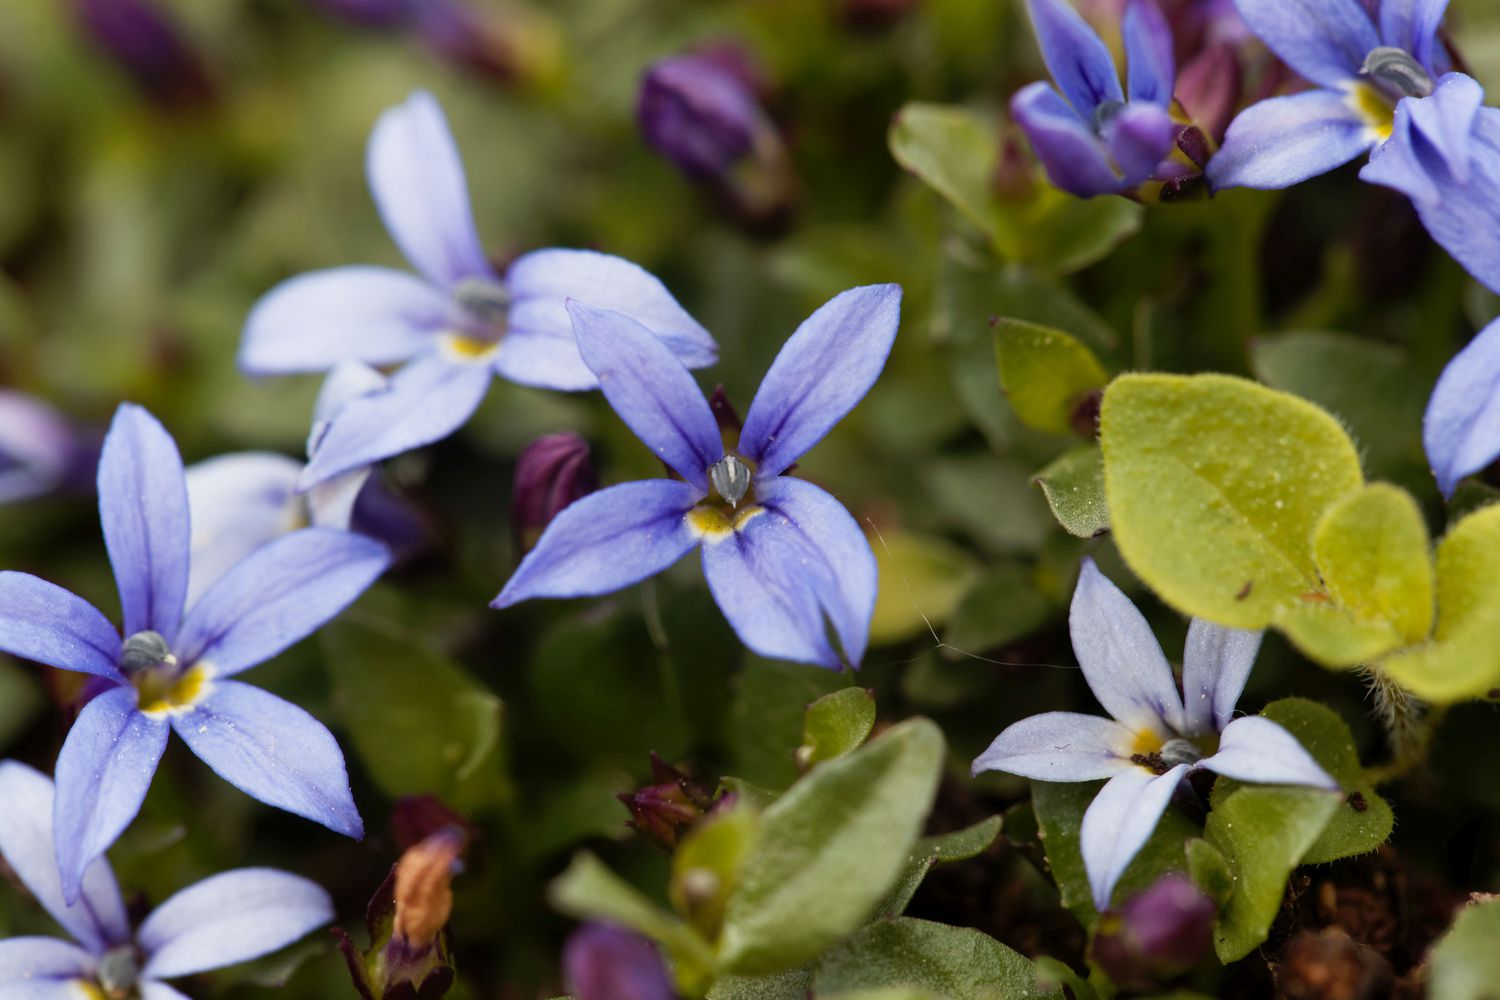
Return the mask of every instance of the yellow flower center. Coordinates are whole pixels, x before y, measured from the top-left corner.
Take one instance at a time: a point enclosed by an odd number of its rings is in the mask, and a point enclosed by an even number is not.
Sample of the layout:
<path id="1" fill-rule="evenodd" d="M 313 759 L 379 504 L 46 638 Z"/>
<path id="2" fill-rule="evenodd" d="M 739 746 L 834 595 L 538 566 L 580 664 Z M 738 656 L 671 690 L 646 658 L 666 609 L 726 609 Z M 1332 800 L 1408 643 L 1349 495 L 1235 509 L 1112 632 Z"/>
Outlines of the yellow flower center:
<path id="1" fill-rule="evenodd" d="M 1350 106 L 1366 124 L 1371 134 L 1379 142 L 1384 142 L 1390 138 L 1394 130 L 1395 106 L 1381 90 L 1369 83 L 1361 81 L 1352 84 L 1349 89 L 1348 102 Z"/>
<path id="2" fill-rule="evenodd" d="M 489 361 L 500 351 L 499 341 L 491 342 L 455 333 L 443 333 L 440 339 L 440 349 L 449 360 L 460 363 L 477 363 Z"/>
<path id="3" fill-rule="evenodd" d="M 703 505 L 692 508 L 687 515 L 688 525 L 697 537 L 711 543 L 716 543 L 743 529 L 748 522 L 765 513 L 764 507 L 752 505 L 735 510 L 727 510 L 719 506 Z"/>
<path id="4" fill-rule="evenodd" d="M 169 665 L 149 668 L 136 673 L 130 678 L 137 691 L 139 708 L 144 714 L 157 716 L 185 711 L 199 703 L 209 693 L 212 671 L 209 665 L 200 662 L 182 674 Z"/>

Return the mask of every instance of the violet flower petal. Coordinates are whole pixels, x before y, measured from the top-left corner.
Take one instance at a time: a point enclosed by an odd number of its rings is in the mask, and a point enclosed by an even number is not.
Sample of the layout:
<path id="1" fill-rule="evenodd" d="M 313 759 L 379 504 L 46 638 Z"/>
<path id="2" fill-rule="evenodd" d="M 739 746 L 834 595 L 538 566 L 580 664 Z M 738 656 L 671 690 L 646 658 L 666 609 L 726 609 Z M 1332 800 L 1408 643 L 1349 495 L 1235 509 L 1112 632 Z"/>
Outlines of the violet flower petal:
<path id="1" fill-rule="evenodd" d="M 299 707 L 257 688 L 232 680 L 214 680 L 208 694 L 191 709 L 172 716 L 172 726 L 188 747 L 226 781 L 262 802 L 322 824 L 333 831 L 359 840 L 365 830 L 350 790 L 345 761 L 335 739 L 323 724 Z"/>
<path id="2" fill-rule="evenodd" d="M 1127 727 L 1112 719 L 1070 712 L 1048 712 L 1023 719 L 1008 726 L 972 764 L 972 773 L 995 770 L 1043 781 L 1087 781 L 1108 778 L 1137 766 L 1128 761 L 1135 734 Z"/>

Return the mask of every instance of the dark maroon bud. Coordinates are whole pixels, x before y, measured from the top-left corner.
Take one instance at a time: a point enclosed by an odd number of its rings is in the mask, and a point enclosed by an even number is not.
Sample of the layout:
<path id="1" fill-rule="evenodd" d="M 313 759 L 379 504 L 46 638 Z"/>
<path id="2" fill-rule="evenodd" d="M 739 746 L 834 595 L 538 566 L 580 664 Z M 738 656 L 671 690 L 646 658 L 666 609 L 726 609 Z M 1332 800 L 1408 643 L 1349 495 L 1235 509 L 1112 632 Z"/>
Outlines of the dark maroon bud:
<path id="1" fill-rule="evenodd" d="M 310 5 L 331 15 L 352 23 L 372 27 L 392 27 L 405 21 L 413 12 L 414 0 L 309 0 Z"/>
<path id="2" fill-rule="evenodd" d="M 627 825 L 653 840 L 667 850 L 674 850 L 683 835 L 703 818 L 716 804 L 713 791 L 684 772 L 666 763 L 657 754 L 651 753 L 653 784 L 632 793 L 621 793 L 618 797 L 630 809 L 631 817 Z"/>
<path id="3" fill-rule="evenodd" d="M 438 831 L 451 827 L 463 830 L 471 841 L 474 835 L 474 829 L 466 818 L 433 795 L 414 795 L 398 798 L 392 809 L 390 824 L 393 841 L 398 849 L 405 852 Z"/>
<path id="4" fill-rule="evenodd" d="M 840 0 L 839 6 L 842 19 L 849 27 L 862 31 L 877 31 L 891 27 L 917 6 L 918 0 Z"/>
<path id="5" fill-rule="evenodd" d="M 575 931 L 566 943 L 563 954 L 564 974 L 571 994 L 578 1000 L 673 1000 L 675 995 L 664 962 L 656 945 L 646 938 L 613 926 L 601 924 L 587 924 Z"/>
<path id="6" fill-rule="evenodd" d="M 1188 971 L 1209 952 L 1216 905 L 1185 874 L 1170 873 L 1117 908 L 1102 914 L 1090 947 L 1090 957 L 1118 986 L 1130 990 L 1149 990 Z"/>
<path id="7" fill-rule="evenodd" d="M 559 66 L 560 49 L 555 26 L 547 16 L 522 6 L 491 7 L 480 0 L 421 0 L 415 3 L 416 31 L 436 55 L 447 62 L 501 85 L 523 84 L 554 77 Z"/>
<path id="8" fill-rule="evenodd" d="M 145 97 L 161 108 L 175 110 L 205 105 L 213 98 L 213 87 L 202 60 L 163 10 L 150 0 L 74 0 L 74 9 L 80 24 L 99 49 L 110 57 L 132 80 Z"/>
<path id="9" fill-rule="evenodd" d="M 514 480 L 511 522 L 520 548 L 525 549 L 534 545 L 542 532 L 560 512 L 575 501 L 597 489 L 598 482 L 588 443 L 574 432 L 560 432 L 541 437 L 526 447 L 517 460 Z"/>

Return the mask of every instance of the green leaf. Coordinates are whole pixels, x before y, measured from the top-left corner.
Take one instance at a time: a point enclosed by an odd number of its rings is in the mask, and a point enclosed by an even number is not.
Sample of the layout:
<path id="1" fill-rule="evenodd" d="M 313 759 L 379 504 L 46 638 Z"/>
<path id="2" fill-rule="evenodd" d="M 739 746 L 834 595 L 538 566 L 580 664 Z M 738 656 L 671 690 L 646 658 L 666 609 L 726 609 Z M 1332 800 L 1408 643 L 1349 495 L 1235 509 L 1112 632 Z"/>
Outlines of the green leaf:
<path id="1" fill-rule="evenodd" d="M 1429 540 L 1421 512 L 1409 494 L 1388 484 L 1375 483 L 1331 505 L 1314 533 L 1314 558 L 1328 594 L 1305 595 L 1301 604 L 1283 610 L 1277 620 L 1305 652 L 1329 666 L 1363 665 L 1396 648 L 1427 639 L 1434 615 L 1434 582 Z M 1309 597 L 1319 598 L 1309 608 Z"/>
<path id="2" fill-rule="evenodd" d="M 717 979 L 707 995 L 707 1000 L 808 1000 L 812 981 L 812 969 L 810 965 L 804 965 L 768 976 L 755 977 L 733 976 L 723 976 Z"/>
<path id="3" fill-rule="evenodd" d="M 840 690 L 824 696 L 808 706 L 805 717 L 803 743 L 796 752 L 796 762 L 805 770 L 823 762 L 847 755 L 863 745 L 872 731 L 876 720 L 876 710 L 873 692 L 867 689 L 854 687 Z"/>
<path id="4" fill-rule="evenodd" d="M 1056 273 L 1069 273 L 1098 260 L 1140 227 L 1143 211 L 1141 206 L 1120 198 L 1077 199 L 1039 182 L 1031 193 L 1014 200 L 1000 200 L 993 184 L 1001 146 L 998 120 L 959 107 L 913 102 L 904 106 L 894 118 L 887 138 L 894 159 L 942 196 L 972 225 L 986 236 L 997 252 L 1008 259 L 1031 262 Z"/>
<path id="5" fill-rule="evenodd" d="M 1205 834 L 1207 841 L 1222 854 L 1234 878 L 1234 891 L 1221 908 L 1215 922 L 1214 945 L 1220 960 L 1226 963 L 1242 958 L 1264 940 L 1279 910 L 1289 876 L 1320 835 L 1340 803 L 1339 795 L 1326 791 L 1276 786 L 1243 785 L 1220 777 L 1215 784 Z"/>
<path id="6" fill-rule="evenodd" d="M 1041 488 L 1056 519 L 1069 533 L 1081 538 L 1093 538 L 1108 531 L 1110 527 L 1109 510 L 1105 495 L 1102 453 L 1098 445 L 1090 444 L 1069 450 L 1038 473 L 1034 482 Z"/>
<path id="7" fill-rule="evenodd" d="M 736 679 L 728 729 L 731 771 L 738 780 L 776 793 L 794 782 L 799 773 L 794 763 L 794 752 L 802 740 L 807 706 L 824 695 L 851 686 L 852 679 L 848 674 L 810 668 L 806 665 L 749 657 Z"/>
<path id="8" fill-rule="evenodd" d="M 1500 632 L 1500 505 L 1483 508 L 1460 521 L 1439 544 L 1436 559 L 1438 619 L 1432 643 L 1388 658 L 1380 665 L 1393 679 L 1421 699 L 1442 704 L 1485 695 L 1500 684 L 1500 646 L 1493 637 Z"/>
<path id="9" fill-rule="evenodd" d="M 1287 698 L 1268 705 L 1261 714 L 1285 728 L 1342 787 L 1347 795 L 1346 801 L 1338 806 L 1315 843 L 1304 852 L 1300 864 L 1317 864 L 1372 852 L 1387 840 L 1393 828 L 1394 818 L 1391 808 L 1377 793 L 1360 762 L 1352 734 L 1343 720 L 1332 710 L 1316 702 L 1298 698 Z"/>
<path id="10" fill-rule="evenodd" d="M 902 914 L 928 873 L 935 865 L 965 860 L 978 856 L 992 844 L 1001 831 L 1002 823 L 1001 817 L 995 816 L 958 831 L 922 838 L 913 849 L 904 869 L 893 890 L 879 908 L 880 914 L 893 917 Z"/>
<path id="11" fill-rule="evenodd" d="M 978 574 L 978 567 L 970 554 L 940 538 L 903 531 L 888 530 L 873 539 L 872 546 L 876 555 L 879 583 L 870 636 L 871 645 L 891 643 L 925 633 L 947 621 Z"/>
<path id="12" fill-rule="evenodd" d="M 1035 967 L 1029 960 L 978 931 L 904 917 L 870 925 L 818 962 L 814 980 L 814 994 L 821 1000 L 847 1000 L 867 990 L 902 988 L 929 993 L 944 1000 L 1021 1000 L 1025 998 L 1062 998 L 1061 989 L 1039 986 Z"/>
<path id="13" fill-rule="evenodd" d="M 1033 489 L 1028 466 L 988 453 L 941 458 L 924 464 L 922 480 L 936 508 L 949 521 L 994 551 L 1009 553 L 1031 553 L 1037 551 L 1054 532 L 1052 519 L 1043 500 Z M 1004 510 L 1007 516 L 995 517 L 995 510 Z"/>
<path id="14" fill-rule="evenodd" d="M 723 970 L 735 973 L 764 974 L 804 963 L 863 924 L 899 877 L 935 795 L 944 756 L 943 736 L 932 722 L 919 718 L 902 723 L 848 756 L 828 762 L 808 774 L 764 812 L 759 841 L 741 870 L 739 887 L 729 901 L 719 948 Z"/>
<path id="15" fill-rule="evenodd" d="M 592 854 L 581 851 L 567 868 L 549 887 L 549 901 L 560 912 L 579 919 L 598 920 L 619 925 L 653 939 L 666 947 L 679 966 L 679 978 L 686 974 L 690 980 L 702 977 L 713 967 L 713 953 L 709 944 L 677 916 L 658 906 L 614 873 Z"/>
<path id="16" fill-rule="evenodd" d="M 684 838 L 672 857 L 672 875 L 667 894 L 676 910 L 707 940 L 717 939 L 724 909 L 737 884 L 740 872 L 759 834 L 758 814 L 754 808 L 739 799 L 731 809 L 715 811 Z"/>
<path id="17" fill-rule="evenodd" d="M 1192 838 L 1187 841 L 1185 848 L 1189 874 L 1196 885 L 1221 907 L 1228 901 L 1234 890 L 1234 876 L 1224 856 L 1204 838 Z"/>
<path id="18" fill-rule="evenodd" d="M 1062 902 L 1086 928 L 1091 928 L 1098 916 L 1094 904 L 1079 845 L 1079 836 L 1084 813 L 1102 786 L 1101 782 L 1078 782 L 1060 783 L 1032 781 L 1032 800 L 1049 867 L 1058 887 Z M 1187 870 L 1183 844 L 1200 833 L 1197 828 L 1181 811 L 1169 808 L 1163 815 L 1151 837 L 1126 870 L 1115 889 L 1114 899 L 1122 899 L 1146 888 L 1167 872 Z"/>
<path id="19" fill-rule="evenodd" d="M 1428 956 L 1427 995 L 1444 1000 L 1493 1000 L 1500 995 L 1500 950 L 1495 945 L 1500 939 L 1500 899 L 1469 905 L 1460 912 L 1450 930 L 1436 943 Z"/>
<path id="20" fill-rule="evenodd" d="M 1013 563 L 996 565 L 965 593 L 945 632 L 942 654 L 951 660 L 1005 646 L 1034 633 L 1046 626 L 1058 611 L 1058 607 L 1038 589 L 1033 568 Z"/>
<path id="21" fill-rule="evenodd" d="M 1257 338 L 1250 343 L 1251 366 L 1257 377 L 1270 386 L 1314 402 L 1340 418 L 1356 440 L 1372 474 L 1406 483 L 1428 475 L 1420 438 L 1421 423 L 1431 383 L 1401 350 L 1366 338 L 1326 332 L 1293 332 L 1273 337 Z"/>
<path id="22" fill-rule="evenodd" d="M 964 108 L 912 102 L 902 107 L 893 119 L 888 137 L 891 152 L 899 164 L 930 186 L 959 211 L 973 226 L 993 239 L 996 234 L 997 217 L 992 182 L 1000 148 L 998 128 L 990 121 Z"/>
<path id="23" fill-rule="evenodd" d="M 995 346 L 1001 386 L 1020 420 L 1028 426 L 1052 433 L 1067 434 L 1075 431 L 1075 410 L 1088 394 L 1102 388 L 1109 380 L 1109 376 L 1092 351 L 1079 340 L 1061 331 L 1014 319 L 999 319 L 995 325 Z"/>
<path id="24" fill-rule="evenodd" d="M 352 743 L 373 778 L 390 797 L 432 793 L 458 808 L 470 809 L 495 804 L 510 795 L 501 742 L 503 706 L 499 699 L 444 656 L 398 632 L 345 621 L 324 630 L 327 667 L 333 683 L 333 702 Z"/>
<path id="25" fill-rule="evenodd" d="M 1115 543 L 1131 568 L 1167 602 L 1187 614 L 1239 628 L 1263 628 L 1273 622 L 1278 607 L 1320 588 L 1312 548 L 1313 532 L 1328 507 L 1362 487 L 1358 454 L 1337 421 L 1310 403 L 1239 378 L 1216 375 L 1181 376 L 1127 374 L 1116 379 L 1105 392 L 1100 420 L 1106 492 Z"/>

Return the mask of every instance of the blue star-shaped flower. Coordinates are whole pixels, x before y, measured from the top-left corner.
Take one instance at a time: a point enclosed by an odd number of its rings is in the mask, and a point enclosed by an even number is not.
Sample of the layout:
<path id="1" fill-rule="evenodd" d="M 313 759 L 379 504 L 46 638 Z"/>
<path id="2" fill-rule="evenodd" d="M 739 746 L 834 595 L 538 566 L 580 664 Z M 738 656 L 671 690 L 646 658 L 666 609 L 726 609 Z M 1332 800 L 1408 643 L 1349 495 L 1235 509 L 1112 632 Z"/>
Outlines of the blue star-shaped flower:
<path id="1" fill-rule="evenodd" d="M 1284 188 L 1336 168 L 1369 150 L 1371 159 L 1359 172 L 1364 180 L 1396 189 L 1411 197 L 1429 233 L 1473 275 L 1492 289 L 1500 290 L 1500 110 L 1483 107 L 1483 90 L 1472 77 L 1448 71 L 1448 57 L 1437 35 L 1448 0 L 1379 0 L 1373 19 L 1360 0 L 1236 0 L 1244 21 L 1280 58 L 1315 86 L 1312 90 L 1259 102 L 1232 121 L 1221 149 L 1208 165 L 1207 174 L 1214 188 L 1241 186 L 1266 189 Z"/>
<path id="2" fill-rule="evenodd" d="M 1075 653 L 1090 688 L 1113 719 L 1068 712 L 1048 712 L 1011 724 L 973 764 L 973 772 L 1000 770 L 1036 780 L 1059 782 L 1109 779 L 1084 814 L 1079 842 L 1096 907 L 1106 909 L 1116 883 L 1150 836 L 1180 784 L 1192 771 L 1203 769 L 1241 781 L 1336 789 L 1340 788 L 1286 729 L 1263 717 L 1232 717 L 1260 645 L 1261 633 L 1228 629 L 1195 618 L 1189 627 L 1180 695 L 1172 670 L 1145 619 L 1124 594 L 1086 558 L 1070 610 L 1070 629 Z"/>
<path id="3" fill-rule="evenodd" d="M 309 273 L 286 281 L 264 296 L 247 319 L 240 355 L 240 367 L 250 374 L 326 371 L 346 360 L 381 366 L 403 363 L 386 389 L 350 402 L 337 413 L 299 482 L 303 488 L 449 436 L 474 413 L 496 375 L 524 385 L 572 391 L 596 388 L 597 380 L 579 356 L 564 304 L 568 297 L 626 312 L 648 326 L 687 366 L 702 367 L 717 361 L 717 345 L 654 276 L 622 258 L 583 250 L 545 249 L 521 255 L 500 274 L 483 255 L 471 209 L 462 164 L 440 105 L 421 90 L 382 115 L 370 137 L 367 160 L 368 182 L 387 229 L 420 276 L 385 267 L 353 266 Z"/>
<path id="4" fill-rule="evenodd" d="M 876 285 L 845 291 L 817 310 L 782 347 L 749 408 L 735 448 L 728 451 L 709 404 L 685 367 L 656 337 L 629 316 L 570 301 L 580 351 L 616 412 L 679 478 L 620 484 L 583 497 L 556 516 L 492 605 L 499 609 L 534 597 L 577 597 L 607 593 L 659 573 L 699 544 L 709 589 L 744 644 L 761 655 L 835 667 L 861 661 L 877 592 L 874 554 L 855 520 L 835 498 L 813 484 L 782 474 L 861 400 L 883 368 L 899 324 L 900 286 Z M 825 615 L 842 647 L 842 657 L 829 641 Z"/>
<path id="5" fill-rule="evenodd" d="M 56 852 L 66 899 L 76 900 L 87 866 L 109 847 L 139 811 L 172 729 L 218 774 L 253 797 L 357 838 L 364 834 L 340 750 L 328 730 L 304 710 L 232 677 L 300 641 L 347 606 L 381 574 L 390 560 L 385 546 L 360 535 L 324 528 L 303 529 L 262 546 L 229 570 L 184 611 L 189 577 L 189 515 L 182 463 L 172 438 L 146 410 L 127 404 L 119 408 L 104 444 L 98 471 L 101 522 L 122 603 L 125 639 L 95 607 L 69 591 L 24 573 L 0 572 L 0 651 L 91 676 L 96 695 L 84 706 L 65 741 L 57 761 Z"/>
<path id="6" fill-rule="evenodd" d="M 331 921 L 334 907 L 325 890 L 305 879 L 273 869 L 241 869 L 212 876 L 168 898 L 134 929 L 108 860 L 100 857 L 87 867 L 76 903 L 67 904 L 53 851 L 54 787 L 48 777 L 12 760 L 0 764 L 0 855 L 41 906 L 75 939 L 71 942 L 47 937 L 15 937 L 0 942 L 0 996 L 30 1000 L 56 998 L 137 996 L 144 1000 L 185 1000 L 185 996 L 162 980 L 197 974 L 247 961 L 278 950 Z"/>

